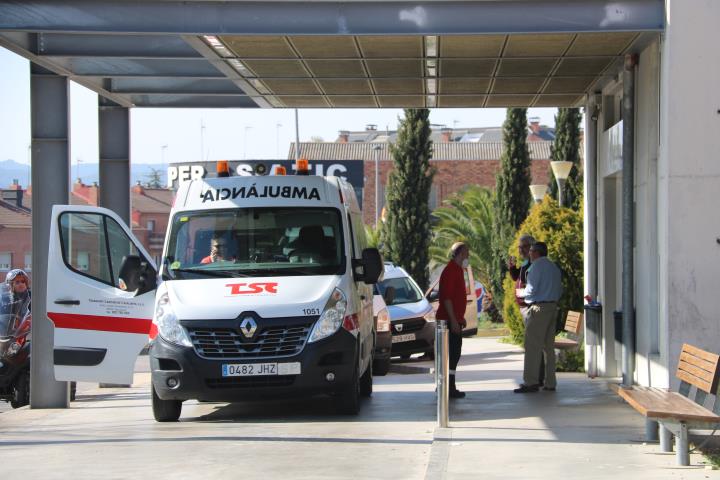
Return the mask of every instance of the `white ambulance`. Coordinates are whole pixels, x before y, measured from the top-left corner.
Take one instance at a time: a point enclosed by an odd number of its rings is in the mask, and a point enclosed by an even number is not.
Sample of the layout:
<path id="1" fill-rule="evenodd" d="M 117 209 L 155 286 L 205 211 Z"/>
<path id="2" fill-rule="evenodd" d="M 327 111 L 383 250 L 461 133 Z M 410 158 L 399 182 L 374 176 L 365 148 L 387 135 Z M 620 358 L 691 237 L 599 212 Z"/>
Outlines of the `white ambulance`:
<path id="1" fill-rule="evenodd" d="M 214 178 L 190 181 L 179 188 L 171 213 L 159 272 L 142 245 L 114 212 L 98 207 L 54 206 L 48 260 L 47 312 L 55 327 L 55 379 L 131 384 L 136 357 L 150 339 L 153 413 L 157 421 L 177 421 L 184 400 L 228 401 L 297 395 L 331 394 L 341 412 L 357 414 L 361 397 L 372 393 L 372 368 L 375 339 L 372 285 L 380 278 L 383 266 L 378 250 L 366 247 L 365 230 L 352 185 L 337 177 L 269 176 Z"/>

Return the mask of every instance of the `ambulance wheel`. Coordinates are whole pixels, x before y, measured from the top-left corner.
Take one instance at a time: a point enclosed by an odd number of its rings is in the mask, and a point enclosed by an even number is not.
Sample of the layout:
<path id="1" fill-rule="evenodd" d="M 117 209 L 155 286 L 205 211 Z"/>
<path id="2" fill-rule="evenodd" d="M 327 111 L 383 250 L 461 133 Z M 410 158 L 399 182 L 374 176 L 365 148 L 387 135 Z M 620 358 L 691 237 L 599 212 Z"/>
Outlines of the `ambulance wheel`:
<path id="1" fill-rule="evenodd" d="M 336 398 L 336 407 L 339 412 L 346 415 L 358 415 L 360 408 L 360 384 L 361 384 L 358 371 L 356 370 L 353 379 L 349 385 L 339 392 Z"/>
<path id="2" fill-rule="evenodd" d="M 19 408 L 29 404 L 30 390 L 30 378 L 28 370 L 24 370 L 17 377 L 14 387 L 13 398 L 10 402 L 12 408 Z"/>
<path id="3" fill-rule="evenodd" d="M 159 398 L 153 386 L 151 386 L 152 398 L 152 409 L 155 420 L 159 422 L 177 422 L 181 414 L 182 405 L 182 401 L 178 400 L 163 400 Z"/>
<path id="4" fill-rule="evenodd" d="M 375 360 L 373 366 L 373 376 L 383 376 L 387 375 L 390 369 L 391 362 L 389 358 L 382 360 Z"/>
<path id="5" fill-rule="evenodd" d="M 360 379 L 360 395 L 363 397 L 371 397 L 373 390 L 373 361 L 371 360 L 368 365 L 367 369 Z"/>

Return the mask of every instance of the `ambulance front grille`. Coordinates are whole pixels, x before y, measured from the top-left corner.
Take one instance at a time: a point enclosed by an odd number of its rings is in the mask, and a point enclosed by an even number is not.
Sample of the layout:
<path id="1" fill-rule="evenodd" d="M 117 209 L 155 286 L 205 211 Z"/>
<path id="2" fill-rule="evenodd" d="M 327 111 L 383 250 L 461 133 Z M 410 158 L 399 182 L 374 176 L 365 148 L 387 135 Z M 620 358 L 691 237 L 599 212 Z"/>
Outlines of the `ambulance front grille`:
<path id="1" fill-rule="evenodd" d="M 283 326 L 276 326 L 258 327 L 260 332 L 248 340 L 240 331 L 229 328 L 195 327 L 187 328 L 191 341 L 196 352 L 200 357 L 223 359 L 229 358 L 238 359 L 285 357 L 301 353 L 312 326 L 312 322 L 307 323 Z"/>

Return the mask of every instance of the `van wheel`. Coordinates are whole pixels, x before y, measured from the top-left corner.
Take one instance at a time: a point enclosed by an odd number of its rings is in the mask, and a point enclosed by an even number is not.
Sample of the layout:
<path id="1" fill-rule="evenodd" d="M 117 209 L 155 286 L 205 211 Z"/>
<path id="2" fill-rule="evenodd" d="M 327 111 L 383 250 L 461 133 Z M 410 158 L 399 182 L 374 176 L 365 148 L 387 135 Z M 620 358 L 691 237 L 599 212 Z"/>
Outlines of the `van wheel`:
<path id="1" fill-rule="evenodd" d="M 350 385 L 349 385 L 339 392 L 336 402 L 337 409 L 340 413 L 348 415 L 358 415 L 360 408 L 360 380 L 357 369 L 354 376 Z"/>
<path id="2" fill-rule="evenodd" d="M 373 376 L 386 376 L 389 371 L 391 362 L 389 358 L 385 360 L 376 360 L 373 364 Z"/>
<path id="3" fill-rule="evenodd" d="M 163 400 L 159 398 L 153 386 L 151 384 L 152 400 L 152 409 L 155 420 L 159 422 L 177 422 L 181 414 L 182 405 L 182 401 L 178 400 Z"/>
<path id="4" fill-rule="evenodd" d="M 365 372 L 360 379 L 360 395 L 363 397 L 371 397 L 373 390 L 373 361 L 371 360 L 368 364 L 368 366 Z"/>
<path id="5" fill-rule="evenodd" d="M 14 409 L 22 407 L 29 404 L 30 386 L 29 370 L 25 370 L 19 374 L 14 386 L 13 399 L 9 402 Z"/>

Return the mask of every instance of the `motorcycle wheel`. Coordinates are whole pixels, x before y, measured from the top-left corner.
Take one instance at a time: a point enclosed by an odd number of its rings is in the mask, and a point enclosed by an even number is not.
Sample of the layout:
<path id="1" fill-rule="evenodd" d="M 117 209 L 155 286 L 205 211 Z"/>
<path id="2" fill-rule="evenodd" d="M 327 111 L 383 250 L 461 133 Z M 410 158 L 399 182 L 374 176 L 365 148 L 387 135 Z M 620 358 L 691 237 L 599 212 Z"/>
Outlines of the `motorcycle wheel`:
<path id="1" fill-rule="evenodd" d="M 29 371 L 25 370 L 18 375 L 14 387 L 14 394 L 13 399 L 9 402 L 14 409 L 22 407 L 29 404 L 30 386 L 30 382 Z"/>

